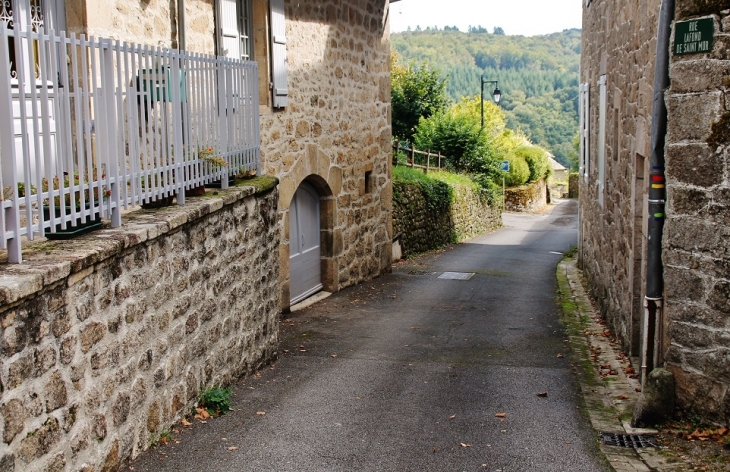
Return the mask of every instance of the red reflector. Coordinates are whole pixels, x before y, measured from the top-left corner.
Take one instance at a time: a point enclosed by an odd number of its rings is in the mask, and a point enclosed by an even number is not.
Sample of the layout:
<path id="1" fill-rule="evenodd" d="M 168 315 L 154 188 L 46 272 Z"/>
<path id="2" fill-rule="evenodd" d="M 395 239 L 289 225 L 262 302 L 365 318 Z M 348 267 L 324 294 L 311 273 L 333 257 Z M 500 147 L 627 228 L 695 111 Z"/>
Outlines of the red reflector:
<path id="1" fill-rule="evenodd" d="M 652 177 L 651 175 L 651 180 L 655 182 L 662 182 L 665 180 L 664 176 L 660 175 L 653 175 Z"/>

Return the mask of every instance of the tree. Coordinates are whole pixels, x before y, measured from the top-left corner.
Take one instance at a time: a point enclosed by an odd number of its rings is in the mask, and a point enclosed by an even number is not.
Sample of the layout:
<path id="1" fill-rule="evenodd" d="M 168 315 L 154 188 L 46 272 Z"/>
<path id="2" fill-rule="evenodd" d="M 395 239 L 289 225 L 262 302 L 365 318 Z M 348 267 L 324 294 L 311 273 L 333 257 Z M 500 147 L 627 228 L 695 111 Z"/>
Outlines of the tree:
<path id="1" fill-rule="evenodd" d="M 504 153 L 502 136 L 505 130 L 504 116 L 499 108 L 491 102 L 485 102 L 485 127 L 481 127 L 481 111 L 480 96 L 472 98 L 464 98 L 449 109 L 420 120 L 413 140 L 419 149 L 427 149 L 444 154 L 449 165 L 458 171 L 481 175 L 484 181 L 491 180 L 499 174 L 498 161 Z"/>
<path id="2" fill-rule="evenodd" d="M 504 29 L 500 27 L 496 26 L 495 26 L 493 30 L 493 34 L 498 35 L 505 35 Z"/>
<path id="3" fill-rule="evenodd" d="M 446 93 L 446 78 L 442 76 L 440 71 L 429 67 L 427 63 L 416 66 L 411 64 L 404 66 L 398 63 L 396 54 L 391 54 L 391 78 L 392 128 L 394 137 L 411 142 L 420 119 L 429 117 L 443 110 L 448 106 L 449 100 Z"/>

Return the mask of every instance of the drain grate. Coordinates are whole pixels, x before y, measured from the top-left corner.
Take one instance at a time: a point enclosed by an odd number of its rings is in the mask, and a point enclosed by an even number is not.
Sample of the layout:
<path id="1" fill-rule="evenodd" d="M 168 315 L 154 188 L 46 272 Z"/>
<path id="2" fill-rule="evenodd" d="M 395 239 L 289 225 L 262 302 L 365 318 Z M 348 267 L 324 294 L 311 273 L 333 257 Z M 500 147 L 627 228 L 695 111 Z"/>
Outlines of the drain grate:
<path id="1" fill-rule="evenodd" d="M 622 434 L 601 432 L 600 435 L 602 442 L 607 445 L 631 448 L 659 448 L 655 436 L 651 436 L 636 434 Z"/>
<path id="2" fill-rule="evenodd" d="M 472 273 L 450 272 L 444 272 L 438 276 L 439 279 L 458 280 L 469 280 L 476 274 Z"/>
<path id="3" fill-rule="evenodd" d="M 408 272 L 409 275 L 428 276 L 434 275 L 437 272 L 431 272 L 415 270 L 412 270 Z"/>

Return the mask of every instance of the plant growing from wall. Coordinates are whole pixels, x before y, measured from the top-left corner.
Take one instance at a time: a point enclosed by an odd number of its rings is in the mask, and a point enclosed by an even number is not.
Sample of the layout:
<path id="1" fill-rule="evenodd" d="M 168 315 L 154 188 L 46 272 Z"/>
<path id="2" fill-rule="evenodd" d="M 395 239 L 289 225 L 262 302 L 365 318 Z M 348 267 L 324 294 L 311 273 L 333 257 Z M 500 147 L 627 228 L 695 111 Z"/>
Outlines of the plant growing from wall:
<path id="1" fill-rule="evenodd" d="M 201 392 L 199 396 L 199 404 L 201 407 L 206 409 L 209 414 L 218 416 L 226 413 L 231 410 L 231 401 L 230 397 L 232 392 L 231 388 L 213 387 L 209 387 Z"/>

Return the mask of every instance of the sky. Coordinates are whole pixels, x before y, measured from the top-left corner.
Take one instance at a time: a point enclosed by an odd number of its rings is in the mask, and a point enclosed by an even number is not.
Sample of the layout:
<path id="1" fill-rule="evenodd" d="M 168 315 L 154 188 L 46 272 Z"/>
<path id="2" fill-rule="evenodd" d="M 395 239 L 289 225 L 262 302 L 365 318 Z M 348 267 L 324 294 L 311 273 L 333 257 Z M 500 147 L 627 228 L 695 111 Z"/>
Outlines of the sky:
<path id="1" fill-rule="evenodd" d="M 491 32 L 496 25 L 504 29 L 505 34 L 530 36 L 553 33 L 572 28 L 581 28 L 582 15 L 581 0 L 401 0 L 391 5 L 391 32 L 405 31 L 410 26 L 413 30 L 418 24 L 423 28 L 437 26 L 441 29 L 445 26 L 456 26 L 462 31 L 466 32 L 469 26 L 483 26 Z"/>

